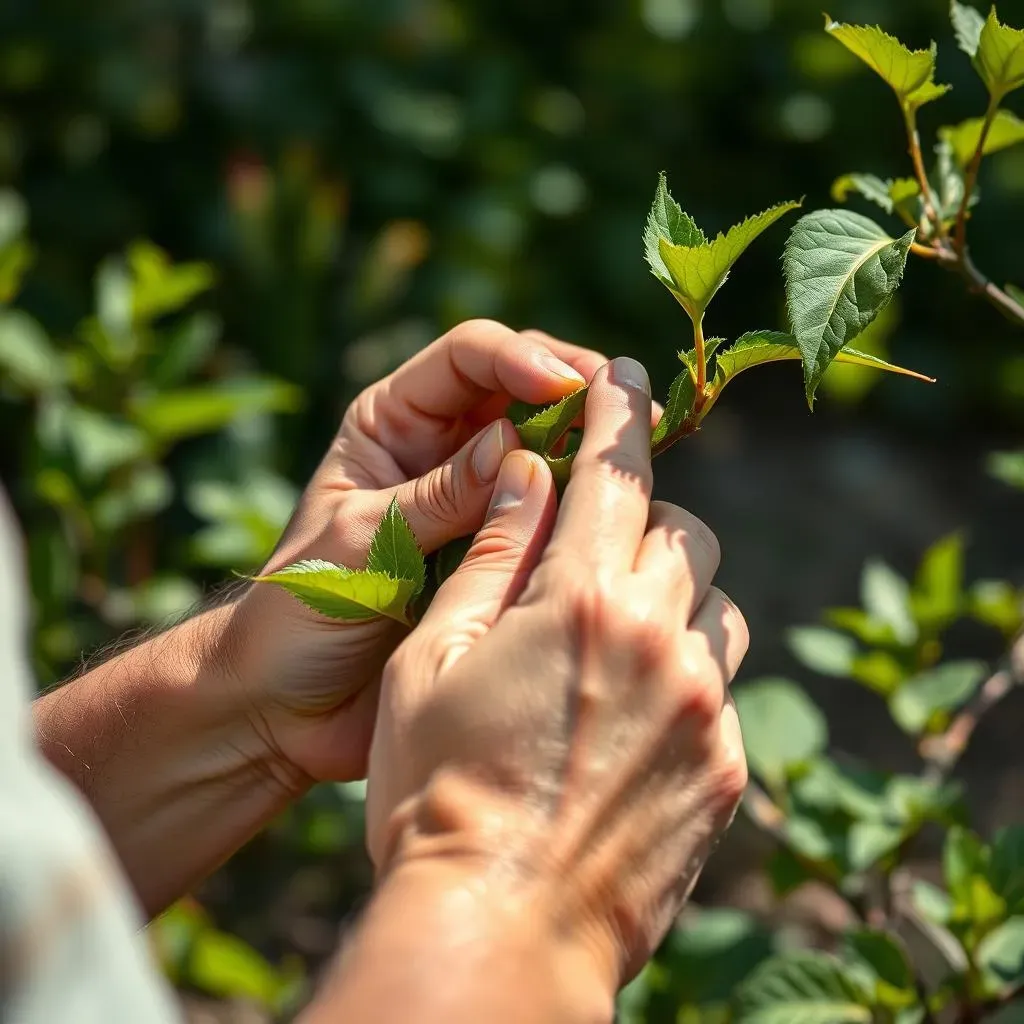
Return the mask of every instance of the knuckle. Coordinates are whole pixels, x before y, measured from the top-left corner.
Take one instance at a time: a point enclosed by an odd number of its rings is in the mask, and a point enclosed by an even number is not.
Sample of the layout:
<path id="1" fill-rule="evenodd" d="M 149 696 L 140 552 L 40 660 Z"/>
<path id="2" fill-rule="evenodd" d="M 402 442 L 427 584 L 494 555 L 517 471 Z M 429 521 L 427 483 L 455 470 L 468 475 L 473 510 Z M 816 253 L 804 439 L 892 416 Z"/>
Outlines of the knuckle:
<path id="1" fill-rule="evenodd" d="M 471 345 L 488 336 L 494 336 L 496 332 L 503 332 L 504 328 L 498 321 L 487 318 L 473 318 L 462 322 L 451 329 L 446 336 L 448 344 L 455 348 L 460 348 L 466 345 Z"/>
<path id="2" fill-rule="evenodd" d="M 723 705 L 724 694 L 720 668 L 713 658 L 708 655 L 689 649 L 684 648 L 677 660 L 676 668 L 672 675 L 671 690 L 677 714 L 680 719 L 704 729 L 710 728 L 718 721 Z"/>
<path id="3" fill-rule="evenodd" d="M 746 759 L 741 749 L 730 752 L 722 757 L 716 767 L 712 786 L 713 796 L 722 813 L 731 816 L 746 790 L 749 774 Z"/>
<path id="4" fill-rule="evenodd" d="M 440 523 L 449 523 L 459 518 L 459 510 L 464 505 L 465 483 L 452 462 L 448 462 L 415 482 L 413 499 L 417 507 L 427 518 Z"/>
<path id="5" fill-rule="evenodd" d="M 721 546 L 716 534 L 698 517 L 688 514 L 690 520 L 688 531 L 696 542 L 704 551 L 708 555 L 716 571 L 721 561 Z"/>

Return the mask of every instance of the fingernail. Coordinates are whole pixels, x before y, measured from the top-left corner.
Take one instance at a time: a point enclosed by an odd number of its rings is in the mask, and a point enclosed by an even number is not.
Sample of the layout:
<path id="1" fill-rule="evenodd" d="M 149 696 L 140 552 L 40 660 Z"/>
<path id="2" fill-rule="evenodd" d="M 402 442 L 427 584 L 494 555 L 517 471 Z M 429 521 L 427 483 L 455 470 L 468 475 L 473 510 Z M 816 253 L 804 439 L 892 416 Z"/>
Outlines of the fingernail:
<path id="1" fill-rule="evenodd" d="M 501 422 L 496 422 L 489 428 L 475 446 L 472 455 L 472 462 L 475 473 L 481 482 L 489 483 L 497 479 L 505 454 L 503 440 L 503 430 Z"/>
<path id="2" fill-rule="evenodd" d="M 616 383 L 633 388 L 649 395 L 651 391 L 650 381 L 646 370 L 642 364 L 630 357 L 617 357 L 611 364 L 610 373 L 611 379 Z"/>
<path id="3" fill-rule="evenodd" d="M 582 385 L 586 383 L 585 378 L 571 366 L 550 353 L 542 352 L 535 357 L 535 363 L 548 373 L 552 373 L 577 385 Z"/>
<path id="4" fill-rule="evenodd" d="M 530 489 L 533 473 L 533 462 L 526 454 L 519 452 L 512 452 L 502 464 L 491 505 L 492 512 L 511 509 L 522 503 Z"/>

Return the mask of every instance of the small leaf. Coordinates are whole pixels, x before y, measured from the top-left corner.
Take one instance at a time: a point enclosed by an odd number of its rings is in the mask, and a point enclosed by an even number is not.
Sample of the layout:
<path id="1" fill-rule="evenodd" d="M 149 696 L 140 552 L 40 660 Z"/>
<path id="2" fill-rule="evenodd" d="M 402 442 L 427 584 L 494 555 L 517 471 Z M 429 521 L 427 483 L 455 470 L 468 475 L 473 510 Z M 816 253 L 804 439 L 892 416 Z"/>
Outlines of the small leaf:
<path id="1" fill-rule="evenodd" d="M 277 584 L 291 593 L 313 610 L 332 618 L 353 621 L 370 619 L 382 615 L 408 625 L 407 606 L 416 593 L 416 584 L 410 580 L 396 579 L 379 572 L 356 571 L 321 560 L 305 560 L 268 574 L 255 577 L 254 582 Z"/>
<path id="2" fill-rule="evenodd" d="M 911 596 L 912 613 L 916 621 L 923 627 L 940 630 L 958 616 L 963 600 L 964 566 L 964 542 L 962 533 L 955 533 L 938 540 L 924 555 L 915 580 Z"/>
<path id="3" fill-rule="evenodd" d="M 787 643 L 794 656 L 804 665 L 814 671 L 824 675 L 844 678 L 850 675 L 858 650 L 857 644 L 849 637 L 833 630 L 819 627 L 801 627 L 790 629 L 786 635 Z"/>
<path id="4" fill-rule="evenodd" d="M 589 386 L 584 386 L 554 404 L 524 416 L 520 410 L 510 408 L 509 415 L 516 427 L 523 445 L 530 450 L 540 454 L 547 455 L 583 411 Z"/>
<path id="5" fill-rule="evenodd" d="M 919 880 L 914 880 L 911 890 L 911 898 L 915 909 L 927 920 L 936 924 L 945 925 L 949 923 L 953 908 L 953 902 L 945 891 L 929 883 Z"/>
<path id="6" fill-rule="evenodd" d="M 907 836 L 902 825 L 881 820 L 856 821 L 850 828 L 847 852 L 850 869 L 855 872 L 866 871 L 898 848 Z"/>
<path id="7" fill-rule="evenodd" d="M 848 25 L 835 22 L 826 14 L 826 31 L 835 38 L 885 80 L 896 93 L 905 109 L 912 111 L 944 95 L 951 87 L 934 83 L 936 51 L 934 42 L 929 50 L 913 51 L 877 27 Z"/>
<path id="8" fill-rule="evenodd" d="M 975 953 L 975 962 L 984 975 L 991 995 L 995 995 L 1002 989 L 1017 985 L 1024 979 L 1024 917 L 1014 916 L 998 926 L 981 940 Z"/>
<path id="9" fill-rule="evenodd" d="M 698 363 L 695 349 L 691 348 L 678 353 L 679 360 L 688 368 L 695 385 L 698 378 Z M 710 338 L 705 340 L 704 353 L 708 367 L 712 366 L 712 358 L 719 348 L 727 342 L 725 338 Z"/>
<path id="10" fill-rule="evenodd" d="M 735 693 L 736 708 L 740 718 L 747 757 L 752 769 L 774 787 L 784 785 L 789 767 L 805 763 L 823 750 L 827 742 L 827 723 L 822 712 L 798 685 L 785 679 L 769 678 L 738 687 Z"/>
<path id="11" fill-rule="evenodd" d="M 985 118 L 975 118 L 963 122 L 955 127 L 945 127 L 940 129 L 940 135 L 952 148 L 956 160 L 961 167 L 967 166 L 974 157 L 984 129 Z M 1008 110 L 999 109 L 984 140 L 983 155 L 988 155 L 1024 142 L 1024 122 Z"/>
<path id="12" fill-rule="evenodd" d="M 221 333 L 221 323 L 218 317 L 204 310 L 190 316 L 163 336 L 161 350 L 157 355 L 147 375 L 148 381 L 161 390 L 180 384 L 201 367 L 214 350 Z"/>
<path id="13" fill-rule="evenodd" d="M 972 877 L 986 873 L 990 851 L 975 834 L 962 827 L 957 827 L 950 830 L 947 835 L 943 851 L 943 866 L 945 883 L 954 901 L 960 902 L 969 901 Z"/>
<path id="14" fill-rule="evenodd" d="M 950 9 L 950 15 L 959 48 L 974 59 L 979 46 L 981 34 L 985 24 L 985 17 L 973 7 L 955 0 L 951 0 Z"/>
<path id="15" fill-rule="evenodd" d="M 873 618 L 889 625 L 897 642 L 901 644 L 911 644 L 917 639 L 917 627 L 911 614 L 910 588 L 907 582 L 882 560 L 872 559 L 866 563 L 861 580 L 861 598 L 865 611 Z"/>
<path id="16" fill-rule="evenodd" d="M 912 996 L 915 992 L 914 976 L 903 947 L 889 933 L 866 930 L 854 931 L 846 936 L 846 942 L 852 952 L 861 960 L 868 965 L 877 978 L 893 990 L 904 992 Z"/>
<path id="17" fill-rule="evenodd" d="M 53 345 L 43 328 L 34 318 L 19 310 L 0 310 L 0 379 L 11 382 L 18 387 L 32 394 L 42 392 L 60 386 L 64 380 L 64 366 L 59 352 Z"/>
<path id="18" fill-rule="evenodd" d="M 425 559 L 410 525 L 398 506 L 397 499 L 393 499 L 388 509 L 382 518 L 372 538 L 366 567 L 368 572 L 386 575 L 395 579 L 408 581 L 414 585 L 414 597 L 422 591 L 425 581 Z"/>
<path id="19" fill-rule="evenodd" d="M 659 176 L 655 198 L 650 211 L 644 234 L 645 256 L 654 276 L 668 286 L 672 286 L 671 276 L 662 258 L 659 246 L 660 240 L 664 239 L 674 245 L 694 247 L 706 244 L 707 239 L 695 223 L 674 200 L 668 190 L 666 176 L 663 171 Z"/>
<path id="20" fill-rule="evenodd" d="M 850 970 L 838 960 L 824 953 L 802 951 L 771 959 L 762 965 L 738 990 L 736 1024 L 869 1024 L 873 1019 L 870 997 Z"/>
<path id="21" fill-rule="evenodd" d="M 974 60 L 975 67 L 988 89 L 991 96 L 998 102 L 1006 95 L 1024 85 L 1024 30 L 1012 28 L 1001 23 L 993 6 L 980 34 L 978 47 Z"/>
<path id="22" fill-rule="evenodd" d="M 937 211 L 945 224 L 950 225 L 956 221 L 962 203 L 965 191 L 964 171 L 957 163 L 952 147 L 948 141 L 940 138 L 935 147 L 936 163 L 932 176 L 934 194 L 937 201 Z M 971 209 L 980 202 L 980 192 L 976 184 L 969 203 Z"/>
<path id="23" fill-rule="evenodd" d="M 678 375 L 671 385 L 665 410 L 652 435 L 652 450 L 656 449 L 670 436 L 680 429 L 693 408 L 696 392 L 694 381 L 690 370 L 686 369 Z"/>
<path id="24" fill-rule="evenodd" d="M 935 712 L 956 710 L 972 696 L 986 676 L 987 668 L 983 662 L 969 661 L 954 661 L 944 663 L 934 668 L 918 674 L 905 681 L 896 691 L 890 700 L 890 710 L 894 719 L 908 734 L 917 735 L 924 731 Z"/>
<path id="25" fill-rule="evenodd" d="M 891 213 L 893 208 L 892 199 L 890 193 L 890 182 L 882 179 L 872 174 L 862 173 L 850 173 L 839 178 L 833 183 L 831 191 L 832 197 L 836 202 L 845 203 L 851 192 L 857 192 L 865 198 L 879 206 L 887 213 Z"/>
<path id="26" fill-rule="evenodd" d="M 853 212 L 842 210 L 822 210 L 803 217 L 793 229 L 783 255 L 790 323 L 804 362 L 805 390 L 810 405 L 823 375 L 832 360 L 872 322 L 891 299 L 901 281 L 910 248 L 916 233 L 913 229 L 899 239 L 893 239 L 874 222 Z"/>
<path id="27" fill-rule="evenodd" d="M 798 202 L 786 202 L 773 207 L 736 225 L 724 234 L 719 234 L 713 241 L 691 246 L 675 244 L 662 237 L 659 241 L 659 253 L 671 280 L 665 282 L 680 303 L 695 322 L 700 320 L 712 298 L 725 282 L 732 267 L 751 243 L 781 217 L 802 204 Z"/>

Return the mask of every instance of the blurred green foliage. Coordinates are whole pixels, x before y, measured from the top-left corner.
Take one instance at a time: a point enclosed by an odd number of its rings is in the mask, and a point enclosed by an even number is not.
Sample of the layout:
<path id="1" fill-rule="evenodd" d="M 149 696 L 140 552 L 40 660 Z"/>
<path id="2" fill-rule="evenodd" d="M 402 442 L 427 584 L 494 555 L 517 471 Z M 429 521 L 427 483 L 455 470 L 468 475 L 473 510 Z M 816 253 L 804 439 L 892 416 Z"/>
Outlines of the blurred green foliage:
<path id="1" fill-rule="evenodd" d="M 853 165 L 889 177 L 905 172 L 905 142 L 883 86 L 821 32 L 819 8 L 802 0 L 657 0 L 493 3 L 479 0 L 115 0 L 90 6 L 61 0 L 12 0 L 0 8 L 0 471 L 28 530 L 39 678 L 48 683 L 123 630 L 180 615 L 229 569 L 254 570 L 269 551 L 349 398 L 459 319 L 486 315 L 645 359 L 655 380 L 667 381 L 680 344 L 678 313 L 644 268 L 639 238 L 658 170 L 670 171 L 680 201 L 714 231 L 784 195 L 806 193 L 808 209 L 829 204 L 829 184 Z M 956 825 L 946 850 L 946 892 L 916 889 L 924 914 L 974 960 L 965 982 L 982 999 L 1020 973 L 1021 919 L 998 854 L 958 828 L 964 812 L 948 779 L 884 774 L 828 759 L 827 725 L 796 683 L 775 679 L 750 684 L 741 702 L 785 713 L 787 743 L 766 729 L 751 735 L 751 762 L 780 818 L 769 874 L 779 893 L 814 875 L 839 883 L 855 901 L 866 878 L 894 870 L 905 841 L 928 823 Z M 982 671 L 973 662 L 941 662 L 945 630 L 969 617 L 1007 640 L 1020 625 L 1020 593 L 1008 582 L 963 583 L 961 541 L 951 538 L 930 552 L 914 582 L 875 562 L 865 572 L 862 607 L 830 612 L 824 625 L 793 631 L 792 647 L 811 669 L 870 687 L 925 752 L 977 691 Z M 249 999 L 284 1015 L 302 998 L 304 973 L 289 944 L 316 961 L 333 947 L 253 919 L 270 843 L 304 863 L 331 862 L 329 904 L 344 913 L 367 887 L 358 789 L 321 786 L 215 880 L 213 901 L 232 908 L 240 939 L 224 933 L 199 905 L 183 903 L 152 929 L 168 973 L 184 988 Z M 863 347 L 941 378 L 940 387 L 908 389 L 848 367 L 831 371 L 822 416 L 842 416 L 837 399 L 868 404 L 882 428 L 943 438 L 1018 429 L 1024 421 L 1024 359 L 994 312 L 965 300 L 936 267 L 919 266 Z M 738 911 L 693 911 L 622 1000 L 623 1020 L 726 1021 L 736 986 L 788 944 Z M 1024 150 L 997 154 L 982 175 L 983 202 L 972 222 L 974 245 L 995 280 L 1024 280 L 1021 247 L 1001 243 L 1024 232 Z M 768 245 L 752 250 L 715 318 L 714 333 L 734 337 L 750 322 L 781 326 L 782 275 Z M 836 18 L 881 24 L 917 47 L 949 36 L 943 0 L 835 0 Z M 862 963 L 851 989 L 899 1014 L 907 1005 L 902 953 L 851 935 L 843 963 Z M 982 87 L 949 45 L 940 56 L 940 78 L 956 86 L 941 115 L 923 112 L 925 130 L 979 114 Z M 760 414 L 806 422 L 799 385 L 772 390 L 759 381 L 738 383 L 729 400 Z M 830 960 L 807 968 L 819 992 L 845 991 Z M 1006 480 L 1024 480 L 1020 455 L 1003 454 L 993 465 Z M 748 989 L 750 1005 L 778 981 L 769 976 Z"/>

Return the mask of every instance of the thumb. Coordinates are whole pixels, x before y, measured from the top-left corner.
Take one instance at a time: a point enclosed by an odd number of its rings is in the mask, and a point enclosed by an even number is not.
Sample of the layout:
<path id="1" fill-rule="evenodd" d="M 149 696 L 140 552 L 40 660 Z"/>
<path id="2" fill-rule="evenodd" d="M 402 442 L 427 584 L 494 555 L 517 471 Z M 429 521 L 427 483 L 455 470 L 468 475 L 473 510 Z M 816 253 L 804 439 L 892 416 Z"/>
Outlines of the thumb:
<path id="1" fill-rule="evenodd" d="M 555 488 L 549 468 L 540 456 L 520 449 L 508 455 L 502 465 L 485 521 L 459 567 L 439 589 L 423 618 L 419 629 L 454 630 L 468 642 L 493 625 L 503 610 L 515 601 L 525 586 L 530 573 L 539 561 L 552 531 L 557 511 Z"/>
<path id="2" fill-rule="evenodd" d="M 505 455 L 521 445 L 518 435 L 510 420 L 504 419 L 488 425 L 441 465 L 419 477 L 378 494 L 377 498 L 385 509 L 394 497 L 424 552 L 429 554 L 451 541 L 474 533 L 479 527 L 486 511 Z"/>

